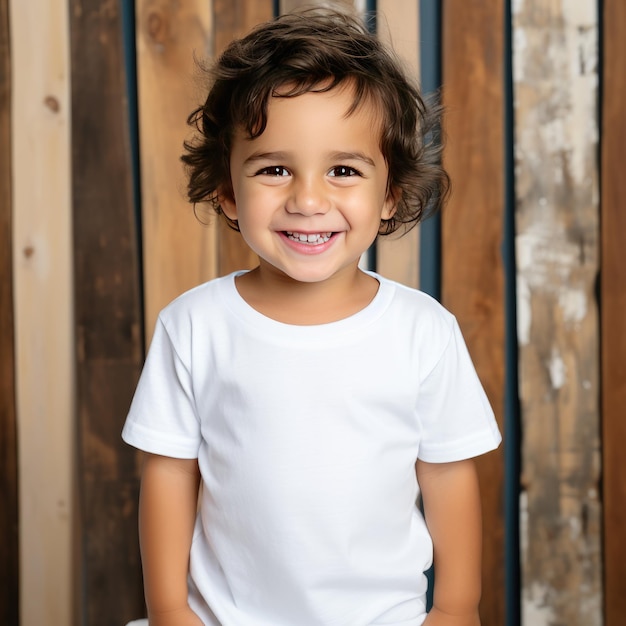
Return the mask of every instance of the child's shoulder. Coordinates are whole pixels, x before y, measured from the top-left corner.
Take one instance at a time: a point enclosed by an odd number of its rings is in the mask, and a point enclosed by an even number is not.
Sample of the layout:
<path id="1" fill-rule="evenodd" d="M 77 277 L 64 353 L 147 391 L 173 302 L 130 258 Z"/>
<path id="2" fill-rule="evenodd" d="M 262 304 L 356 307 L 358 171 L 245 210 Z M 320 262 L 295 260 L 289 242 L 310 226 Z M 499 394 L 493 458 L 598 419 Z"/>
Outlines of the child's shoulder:
<path id="1" fill-rule="evenodd" d="M 453 324 L 455 319 L 452 313 L 445 308 L 440 302 L 430 295 L 420 290 L 386 278 L 376 274 L 375 276 L 385 288 L 393 290 L 393 304 L 399 311 L 404 313 L 409 316 L 418 318 L 422 321 L 431 320 L 435 323 L 440 323 L 447 327 Z"/>
<path id="2" fill-rule="evenodd" d="M 193 318 L 199 315 L 205 318 L 223 307 L 229 297 L 229 293 L 234 286 L 234 277 L 236 273 L 213 279 L 189 289 L 178 296 L 161 310 L 159 316 L 162 321 L 173 322 L 183 319 Z"/>
<path id="3" fill-rule="evenodd" d="M 442 353 L 456 331 L 457 322 L 453 314 L 449 311 L 433 297 L 419 290 L 388 279 L 381 278 L 382 287 L 393 292 L 385 325 L 391 331 L 395 332 L 403 341 L 408 342 L 416 349 L 435 354 Z"/>

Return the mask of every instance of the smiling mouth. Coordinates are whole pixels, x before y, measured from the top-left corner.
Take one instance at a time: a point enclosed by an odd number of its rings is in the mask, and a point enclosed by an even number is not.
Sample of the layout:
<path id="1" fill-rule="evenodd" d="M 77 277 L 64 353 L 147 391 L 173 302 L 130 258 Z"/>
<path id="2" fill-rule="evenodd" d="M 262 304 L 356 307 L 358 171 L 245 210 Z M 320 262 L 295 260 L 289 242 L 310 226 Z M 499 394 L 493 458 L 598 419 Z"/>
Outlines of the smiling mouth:
<path id="1" fill-rule="evenodd" d="M 333 233 L 332 232 L 314 233 L 301 233 L 294 231 L 285 231 L 285 233 L 290 240 L 297 242 L 312 245 L 317 245 L 325 243 L 330 239 Z"/>

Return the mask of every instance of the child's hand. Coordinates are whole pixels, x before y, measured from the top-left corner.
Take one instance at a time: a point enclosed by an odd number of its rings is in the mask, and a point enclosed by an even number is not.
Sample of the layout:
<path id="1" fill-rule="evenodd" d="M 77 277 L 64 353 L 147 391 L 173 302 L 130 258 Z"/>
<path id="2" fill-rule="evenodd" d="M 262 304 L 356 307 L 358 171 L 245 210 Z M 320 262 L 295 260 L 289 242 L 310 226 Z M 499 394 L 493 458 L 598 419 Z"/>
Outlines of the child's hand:
<path id="1" fill-rule="evenodd" d="M 481 622 L 477 611 L 464 615 L 455 615 L 446 613 L 434 607 L 433 606 L 422 626 L 480 626 Z"/>
<path id="2" fill-rule="evenodd" d="M 149 626 L 204 626 L 204 624 L 193 610 L 188 607 L 177 610 L 159 614 L 151 613 L 149 617 Z"/>

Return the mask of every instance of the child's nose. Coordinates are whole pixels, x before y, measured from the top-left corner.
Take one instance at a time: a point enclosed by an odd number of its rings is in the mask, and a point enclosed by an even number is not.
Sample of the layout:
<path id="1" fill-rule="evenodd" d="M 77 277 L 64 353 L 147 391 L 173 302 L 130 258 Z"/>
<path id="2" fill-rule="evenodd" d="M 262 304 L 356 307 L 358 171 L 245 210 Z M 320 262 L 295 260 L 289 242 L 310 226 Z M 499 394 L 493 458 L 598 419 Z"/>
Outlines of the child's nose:
<path id="1" fill-rule="evenodd" d="M 330 207 L 330 202 L 323 182 L 313 179 L 295 181 L 292 185 L 292 191 L 287 200 L 286 205 L 287 212 L 292 213 L 298 213 L 304 215 L 313 215 L 326 213 Z"/>

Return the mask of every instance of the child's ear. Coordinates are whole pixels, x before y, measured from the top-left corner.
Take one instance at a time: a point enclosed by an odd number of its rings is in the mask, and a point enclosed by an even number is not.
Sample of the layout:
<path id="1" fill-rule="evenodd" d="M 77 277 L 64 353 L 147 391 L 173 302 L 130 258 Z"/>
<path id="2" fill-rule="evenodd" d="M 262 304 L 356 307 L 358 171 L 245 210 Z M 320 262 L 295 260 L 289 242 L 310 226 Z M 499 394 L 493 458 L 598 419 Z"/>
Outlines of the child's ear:
<path id="1" fill-rule="evenodd" d="M 218 196 L 219 204 L 225 216 L 231 220 L 236 221 L 237 219 L 237 209 L 233 193 L 231 189 L 221 189 Z"/>
<path id="2" fill-rule="evenodd" d="M 388 220 L 392 218 L 395 214 L 397 209 L 397 203 L 399 196 L 400 192 L 397 188 L 391 187 L 388 190 L 387 195 L 384 202 L 381 217 L 382 220 Z"/>

